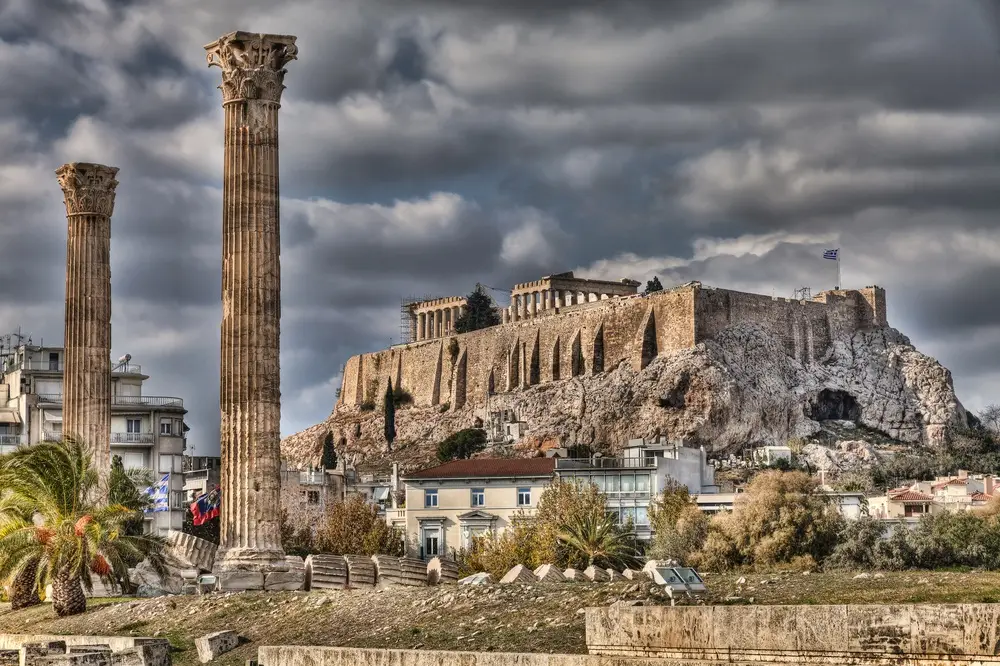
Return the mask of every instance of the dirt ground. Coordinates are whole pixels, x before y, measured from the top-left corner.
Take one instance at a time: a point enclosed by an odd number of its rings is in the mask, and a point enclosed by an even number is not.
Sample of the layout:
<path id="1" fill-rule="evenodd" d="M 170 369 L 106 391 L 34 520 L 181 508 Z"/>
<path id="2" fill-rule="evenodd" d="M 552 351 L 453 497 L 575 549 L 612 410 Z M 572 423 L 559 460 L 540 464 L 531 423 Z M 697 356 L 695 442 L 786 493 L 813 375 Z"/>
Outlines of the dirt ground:
<path id="1" fill-rule="evenodd" d="M 547 586 L 537 585 L 444 586 L 432 588 L 390 588 L 386 590 L 296 593 L 242 593 L 132 600 L 93 600 L 87 613 L 71 618 L 57 619 L 49 605 L 15 613 L 0 606 L 0 632 L 111 635 L 161 636 L 169 639 L 175 650 L 172 661 L 181 666 L 198 663 L 193 640 L 203 634 L 225 629 L 236 630 L 245 640 L 244 644 L 215 663 L 236 665 L 254 657 L 260 645 L 301 644 L 386 648 L 524 652 L 585 653 L 583 608 L 617 603 L 669 604 L 668 598 L 652 585 L 627 582 L 611 584 L 565 583 Z M 842 573 L 707 574 L 708 593 L 697 599 L 684 599 L 680 603 L 736 604 L 910 603 L 1000 602 L 1000 574 L 977 572 L 911 572 L 861 575 Z"/>

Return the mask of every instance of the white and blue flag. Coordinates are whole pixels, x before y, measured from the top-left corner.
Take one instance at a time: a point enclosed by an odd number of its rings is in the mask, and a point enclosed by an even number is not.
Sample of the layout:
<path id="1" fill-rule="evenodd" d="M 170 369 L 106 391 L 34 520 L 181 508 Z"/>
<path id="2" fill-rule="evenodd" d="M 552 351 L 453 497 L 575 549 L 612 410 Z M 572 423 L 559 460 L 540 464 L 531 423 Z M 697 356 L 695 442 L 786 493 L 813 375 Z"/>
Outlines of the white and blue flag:
<path id="1" fill-rule="evenodd" d="M 829 249 L 824 251 L 823 257 L 824 259 L 835 260 L 839 260 L 839 248 L 835 249 Z"/>
<path id="2" fill-rule="evenodd" d="M 169 511 L 169 485 L 170 475 L 168 472 L 154 485 L 146 489 L 146 493 L 152 497 L 152 506 L 146 509 L 145 513 L 152 513 Z"/>

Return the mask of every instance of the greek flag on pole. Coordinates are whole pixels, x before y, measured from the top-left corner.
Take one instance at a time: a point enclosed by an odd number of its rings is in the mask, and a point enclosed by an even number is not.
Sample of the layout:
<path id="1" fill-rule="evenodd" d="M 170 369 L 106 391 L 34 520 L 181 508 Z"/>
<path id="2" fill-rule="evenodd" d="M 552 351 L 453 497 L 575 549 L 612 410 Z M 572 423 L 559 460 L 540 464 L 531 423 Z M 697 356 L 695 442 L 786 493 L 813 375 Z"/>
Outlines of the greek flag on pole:
<path id="1" fill-rule="evenodd" d="M 151 496 L 153 502 L 151 507 L 146 509 L 145 513 L 152 513 L 169 511 L 169 483 L 170 475 L 168 472 L 154 485 L 146 489 L 146 493 Z"/>
<path id="2" fill-rule="evenodd" d="M 829 249 L 824 251 L 823 257 L 824 259 L 835 260 L 839 260 L 839 248 L 835 249 Z"/>

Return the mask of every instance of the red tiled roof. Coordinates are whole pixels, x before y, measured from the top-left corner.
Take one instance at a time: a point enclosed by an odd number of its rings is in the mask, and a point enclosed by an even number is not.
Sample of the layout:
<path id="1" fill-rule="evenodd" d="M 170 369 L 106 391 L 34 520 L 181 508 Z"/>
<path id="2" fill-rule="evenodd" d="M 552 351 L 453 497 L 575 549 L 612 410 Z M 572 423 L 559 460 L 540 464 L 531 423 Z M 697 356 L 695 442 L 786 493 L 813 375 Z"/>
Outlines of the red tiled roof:
<path id="1" fill-rule="evenodd" d="M 970 495 L 972 500 L 977 501 L 988 501 L 992 499 L 991 496 L 979 491 L 976 491 Z"/>
<path id="2" fill-rule="evenodd" d="M 932 489 L 936 489 L 943 488 L 950 485 L 967 485 L 967 479 L 958 478 L 954 478 L 947 481 L 935 484 L 932 487 Z"/>
<path id="3" fill-rule="evenodd" d="M 911 490 L 907 490 L 896 494 L 890 494 L 889 499 L 896 501 L 932 501 L 933 497 Z"/>
<path id="4" fill-rule="evenodd" d="M 486 458 L 453 461 L 434 467 L 418 471 L 404 476 L 407 479 L 471 478 L 482 477 L 547 477 L 553 474 L 555 467 L 555 458 L 501 459 Z"/>

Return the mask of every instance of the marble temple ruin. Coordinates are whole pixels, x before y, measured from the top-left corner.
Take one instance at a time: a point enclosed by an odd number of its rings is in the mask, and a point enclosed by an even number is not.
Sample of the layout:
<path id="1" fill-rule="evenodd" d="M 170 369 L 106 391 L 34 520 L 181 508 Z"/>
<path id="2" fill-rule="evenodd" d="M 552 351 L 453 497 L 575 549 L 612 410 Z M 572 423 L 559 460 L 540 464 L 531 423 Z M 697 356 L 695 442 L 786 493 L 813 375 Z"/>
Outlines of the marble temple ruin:
<path id="1" fill-rule="evenodd" d="M 206 46 L 208 65 L 221 68 L 225 132 L 224 148 L 221 361 L 221 476 L 223 496 L 219 557 L 216 565 L 223 589 L 258 589 L 267 586 L 271 578 L 288 574 L 280 537 L 280 379 L 279 366 L 280 312 L 278 118 L 286 64 L 298 55 L 295 36 L 232 32 Z"/>
<path id="2" fill-rule="evenodd" d="M 63 433 L 80 439 L 90 450 L 94 466 L 102 475 L 110 469 L 111 393 L 111 293 L 110 238 L 111 215 L 114 207 L 118 168 L 89 163 L 67 163 L 55 171 L 63 193 L 67 217 L 67 244 L 64 341 L 65 351 L 63 400 Z"/>

